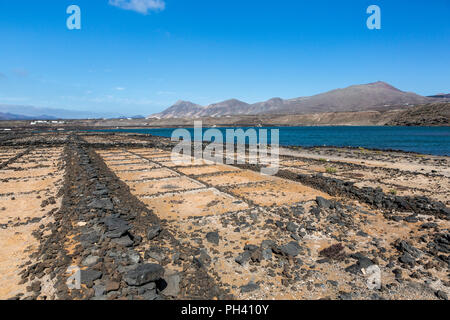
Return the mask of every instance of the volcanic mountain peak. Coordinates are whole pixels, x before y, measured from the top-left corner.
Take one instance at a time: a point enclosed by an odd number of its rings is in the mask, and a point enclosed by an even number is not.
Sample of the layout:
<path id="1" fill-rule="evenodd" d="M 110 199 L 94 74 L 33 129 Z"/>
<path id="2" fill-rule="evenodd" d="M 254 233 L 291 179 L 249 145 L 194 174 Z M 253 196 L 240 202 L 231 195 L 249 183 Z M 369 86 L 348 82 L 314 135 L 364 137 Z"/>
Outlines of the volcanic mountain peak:
<path id="1" fill-rule="evenodd" d="M 196 107 L 201 107 L 201 106 L 192 102 L 183 100 L 179 100 L 171 107 L 193 107 L 198 106 Z"/>
<path id="2" fill-rule="evenodd" d="M 216 103 L 207 106 L 207 108 L 224 107 L 231 107 L 245 105 L 249 105 L 249 104 L 244 102 L 237 99 L 231 99 Z"/>
<path id="3" fill-rule="evenodd" d="M 380 88 L 389 89 L 394 90 L 400 92 L 404 92 L 397 88 L 385 82 L 381 81 L 377 81 L 377 82 L 367 84 L 366 86 L 370 86 Z"/>

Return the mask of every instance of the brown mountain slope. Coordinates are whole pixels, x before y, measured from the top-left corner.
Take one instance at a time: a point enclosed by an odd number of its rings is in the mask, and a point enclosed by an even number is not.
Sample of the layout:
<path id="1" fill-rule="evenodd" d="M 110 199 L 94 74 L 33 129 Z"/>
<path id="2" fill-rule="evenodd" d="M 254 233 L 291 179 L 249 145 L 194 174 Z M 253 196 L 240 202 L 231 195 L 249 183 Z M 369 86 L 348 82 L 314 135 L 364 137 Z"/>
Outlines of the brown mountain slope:
<path id="1" fill-rule="evenodd" d="M 214 117 L 199 117 L 195 120 L 201 120 L 204 127 L 219 126 L 229 126 L 233 127 L 242 126 L 382 126 L 394 118 L 404 110 L 391 110 L 387 111 L 377 111 L 345 112 L 314 113 L 306 114 L 273 114 L 251 115 L 238 115 Z M 110 121 L 101 121 L 95 124 L 105 126 L 138 126 L 140 125 L 148 127 L 192 127 L 193 123 L 193 119 L 189 117 L 183 118 L 152 118 L 139 123 L 135 121 L 126 122 Z"/>
<path id="2" fill-rule="evenodd" d="M 418 106 L 408 110 L 403 111 L 398 114 L 390 121 L 385 125 L 402 126 L 450 126 L 450 103 L 436 103 L 434 104 L 430 104 Z"/>
<path id="3" fill-rule="evenodd" d="M 350 111 L 360 111 L 380 109 L 390 109 L 394 106 L 404 106 L 420 104 L 431 102 L 431 99 L 418 95 L 414 93 L 404 92 L 384 82 L 377 82 L 364 85 L 357 85 L 342 89 L 335 90 L 307 98 L 288 100 L 284 107 L 279 111 L 287 113 L 333 112 Z"/>

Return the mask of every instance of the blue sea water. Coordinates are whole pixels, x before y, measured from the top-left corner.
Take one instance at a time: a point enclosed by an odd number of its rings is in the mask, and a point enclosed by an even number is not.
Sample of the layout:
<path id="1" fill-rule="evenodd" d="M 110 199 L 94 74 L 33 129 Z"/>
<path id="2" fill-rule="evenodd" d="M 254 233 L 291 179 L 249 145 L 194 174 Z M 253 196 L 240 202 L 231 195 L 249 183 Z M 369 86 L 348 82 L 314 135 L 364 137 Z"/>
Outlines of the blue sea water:
<path id="1" fill-rule="evenodd" d="M 268 129 L 270 142 L 270 129 L 279 129 L 279 141 L 281 146 L 300 146 L 309 147 L 316 146 L 361 147 L 373 149 L 394 150 L 398 150 L 435 155 L 443 155 L 450 156 L 450 127 L 350 127 L 346 126 L 332 127 L 287 127 L 253 128 L 257 131 L 260 129 Z M 102 130 L 104 131 L 127 132 L 148 134 L 166 137 L 172 137 L 172 132 L 176 129 L 170 128 L 165 129 L 130 129 Z M 214 128 L 221 130 L 225 137 L 225 130 L 234 128 Z M 185 128 L 190 132 L 193 138 L 193 128 Z M 245 130 L 250 127 L 242 127 Z M 204 131 L 209 128 L 203 128 Z"/>

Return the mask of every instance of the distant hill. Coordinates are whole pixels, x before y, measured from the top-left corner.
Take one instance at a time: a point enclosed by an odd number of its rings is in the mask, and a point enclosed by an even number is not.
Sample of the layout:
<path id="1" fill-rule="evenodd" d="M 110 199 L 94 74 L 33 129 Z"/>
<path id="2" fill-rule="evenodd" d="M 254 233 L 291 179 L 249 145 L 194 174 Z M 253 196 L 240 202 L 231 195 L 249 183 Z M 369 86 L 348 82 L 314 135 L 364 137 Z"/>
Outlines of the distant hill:
<path id="1" fill-rule="evenodd" d="M 0 111 L 0 120 L 10 120 L 8 121 L 17 120 L 56 120 L 57 118 L 50 116 L 45 115 L 35 116 L 30 116 L 20 115 L 9 113 L 1 113 Z"/>
<path id="2" fill-rule="evenodd" d="M 16 116 L 20 118 L 14 120 L 44 120 L 65 119 L 77 119 L 100 118 L 108 118 L 120 116 L 118 114 L 108 113 L 100 113 L 88 111 L 77 111 L 61 109 L 47 108 L 42 108 L 33 106 L 21 105 L 14 105 L 0 104 L 0 114 L 9 115 L 4 117 L 12 117 Z M 8 119 L 13 120 L 15 119 Z"/>
<path id="3" fill-rule="evenodd" d="M 450 103 L 436 103 L 434 104 L 422 105 L 403 111 L 396 115 L 393 119 L 389 121 L 386 125 L 391 126 L 450 126 Z"/>
<path id="4" fill-rule="evenodd" d="M 194 103 L 186 101 L 178 101 L 175 105 L 160 113 L 153 115 L 153 117 L 164 118 L 176 118 L 211 117 L 234 115 L 282 114 L 299 114 L 333 112 L 365 111 L 370 110 L 387 110 L 395 108 L 403 108 L 415 105 L 436 102 L 435 98 L 425 97 L 414 93 L 402 91 L 384 82 L 378 82 L 361 85 L 355 85 L 342 89 L 338 89 L 309 97 L 303 97 L 285 100 L 280 98 L 274 98 L 264 102 L 250 104 L 234 99 L 227 100 L 222 102 L 209 105 L 204 107 Z"/>
<path id="5" fill-rule="evenodd" d="M 432 98 L 445 99 L 449 99 L 450 101 L 450 94 L 440 93 L 439 94 L 430 96 L 427 97 Z"/>
<path id="6" fill-rule="evenodd" d="M 147 118 L 141 115 L 136 115 L 134 116 L 123 116 L 111 118 L 112 119 L 123 119 L 121 120 L 130 119 L 143 119 Z"/>
<path id="7" fill-rule="evenodd" d="M 232 115 L 247 114 L 251 114 L 251 105 L 239 100 L 235 99 L 231 99 L 218 103 L 212 104 L 202 110 L 199 114 L 201 116 L 215 116 Z"/>
<path id="8" fill-rule="evenodd" d="M 167 109 L 163 112 L 159 114 L 155 114 L 154 116 L 164 118 L 176 118 L 180 116 L 181 115 L 184 117 L 192 117 L 203 111 L 204 108 L 201 106 L 188 101 L 184 101 L 180 100 L 181 101 L 178 101 L 172 106 Z"/>

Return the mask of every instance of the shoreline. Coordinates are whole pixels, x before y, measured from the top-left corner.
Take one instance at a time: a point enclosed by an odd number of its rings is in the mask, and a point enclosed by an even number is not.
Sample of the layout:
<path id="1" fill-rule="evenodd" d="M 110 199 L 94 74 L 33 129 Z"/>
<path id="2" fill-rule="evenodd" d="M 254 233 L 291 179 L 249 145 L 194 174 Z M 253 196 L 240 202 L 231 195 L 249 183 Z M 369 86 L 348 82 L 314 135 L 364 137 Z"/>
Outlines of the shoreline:
<path id="1" fill-rule="evenodd" d="M 423 155 L 436 156 L 450 156 L 450 152 L 448 153 L 429 153 L 410 150 L 406 150 L 391 148 L 389 147 L 385 148 L 369 147 L 363 144 L 358 146 L 340 145 L 327 144 L 327 145 L 322 144 L 318 145 L 312 145 L 290 144 L 283 143 L 279 145 L 281 146 L 294 149 L 297 148 L 309 149 L 326 148 L 344 148 L 357 150 L 358 149 L 364 149 L 369 151 L 380 152 L 400 152 Z M 111 128 L 106 129 L 99 129 L 87 130 L 87 132 L 108 132 L 112 133 L 117 132 L 143 134 L 153 135 L 164 138 L 169 138 L 162 135 L 156 135 L 152 132 L 147 133 L 136 131 L 134 130 L 167 130 L 178 129 L 180 128 L 132 128 L 134 129 L 126 128 L 121 128 L 117 129 Z M 203 129 L 221 129 L 228 128 L 233 129 L 244 128 L 265 129 L 269 129 L 274 127 L 203 127 Z M 279 127 L 282 128 L 310 128 L 308 127 Z M 446 127 L 419 127 L 422 128 L 448 128 Z M 193 127 L 182 127 L 181 129 L 193 129 Z M 333 126 L 331 127 L 339 128 L 344 126 Z M 397 127 L 383 127 L 386 128 L 399 128 Z M 329 128 L 328 126 L 322 127 L 320 128 Z M 351 128 L 359 128 L 354 126 Z M 362 127 L 367 129 L 367 126 Z M 410 127 L 402 127 L 405 128 L 412 128 Z M 132 130 L 134 131 L 127 131 Z"/>
<path id="2" fill-rule="evenodd" d="M 151 133 L 129 132 L 126 130 L 157 130 L 161 129 L 165 130 L 178 129 L 193 129 L 193 127 L 176 127 L 172 128 L 168 127 L 154 128 L 143 127 L 123 128 L 113 128 L 109 127 L 101 128 L 97 128 L 73 127 L 69 126 L 60 131 L 54 128 L 46 127 L 37 129 L 28 126 L 23 128 L 16 128 L 9 131 L 0 131 L 0 143 L 3 144 L 8 140 L 8 136 L 14 136 L 14 134 L 18 132 L 37 133 L 55 133 L 57 134 L 71 132 L 113 133 L 123 133 L 140 135 L 141 134 L 166 139 L 171 139 L 161 135 L 155 135 Z M 355 146 L 343 145 L 300 145 L 296 145 L 280 144 L 283 148 L 298 149 L 300 148 L 305 150 L 327 148 L 336 148 L 334 149 L 344 148 L 354 150 L 365 150 L 375 152 L 393 152 L 409 154 L 415 154 L 425 156 L 440 156 L 449 157 L 450 153 L 444 154 L 438 154 L 421 152 L 390 148 L 383 148 L 369 147 L 362 145 Z M 236 128 L 253 128 L 257 129 L 261 127 L 203 127 L 203 129 Z M 426 127 L 416 127 L 419 128 L 448 128 L 445 126 L 432 126 Z M 315 128 L 320 127 L 326 128 L 331 127 L 348 127 L 346 126 L 314 126 Z M 413 128 L 415 127 L 404 126 L 399 127 L 405 128 Z M 289 126 L 287 127 L 279 127 L 282 128 L 297 128 L 295 127 Z M 393 126 L 389 128 L 398 128 L 399 126 Z M 353 128 L 357 128 L 359 126 L 350 126 Z M 362 126 L 365 127 L 377 127 L 375 126 Z M 301 128 L 310 128 L 308 127 L 298 127 Z M 271 127 L 265 127 L 270 129 Z"/>

